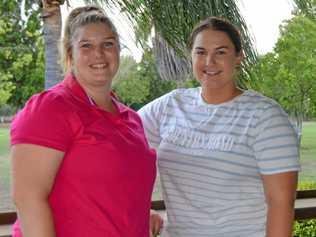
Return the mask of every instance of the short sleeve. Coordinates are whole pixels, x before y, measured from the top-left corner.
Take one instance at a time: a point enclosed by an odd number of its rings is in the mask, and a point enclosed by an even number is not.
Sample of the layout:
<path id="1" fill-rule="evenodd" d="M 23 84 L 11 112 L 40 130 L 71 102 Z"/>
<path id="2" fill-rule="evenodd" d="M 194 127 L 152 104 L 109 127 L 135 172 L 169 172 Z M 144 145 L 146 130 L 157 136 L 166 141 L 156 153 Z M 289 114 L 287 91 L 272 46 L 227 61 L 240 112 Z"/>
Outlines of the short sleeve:
<path id="1" fill-rule="evenodd" d="M 73 141 L 73 131 L 69 122 L 70 113 L 62 97 L 48 92 L 44 92 L 34 96 L 28 101 L 23 109 L 19 112 L 17 114 L 11 124 L 11 145 L 20 144 L 33 144 L 47 147 L 59 150 L 65 152 Z"/>
<path id="2" fill-rule="evenodd" d="M 167 105 L 170 94 L 170 93 L 165 95 L 154 100 L 143 107 L 137 112 L 140 116 L 144 127 L 145 133 L 150 145 L 154 148 L 158 148 L 159 145 L 161 141 L 160 126 L 162 119 L 163 112 L 165 108 Z"/>
<path id="3" fill-rule="evenodd" d="M 254 146 L 255 155 L 258 163 L 259 170 L 261 174 L 273 174 L 291 171 L 296 171 L 300 170 L 299 159 L 299 150 L 298 137 L 287 115 L 278 104 L 272 104 L 263 109 L 256 126 L 256 136 Z"/>

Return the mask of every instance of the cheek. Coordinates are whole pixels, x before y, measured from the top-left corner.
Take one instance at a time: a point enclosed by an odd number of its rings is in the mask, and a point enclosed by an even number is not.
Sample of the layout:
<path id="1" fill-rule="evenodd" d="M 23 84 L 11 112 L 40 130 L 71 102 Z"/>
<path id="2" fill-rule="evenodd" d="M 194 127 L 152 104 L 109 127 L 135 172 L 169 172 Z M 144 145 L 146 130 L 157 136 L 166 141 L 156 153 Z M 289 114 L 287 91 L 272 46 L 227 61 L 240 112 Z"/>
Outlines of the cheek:
<path id="1" fill-rule="evenodd" d="M 197 67 L 198 63 L 197 58 L 193 56 L 191 57 L 192 69 L 195 69 Z"/>
<path id="2" fill-rule="evenodd" d="M 229 71 L 233 72 L 235 69 L 237 64 L 236 60 L 230 59 L 232 60 L 227 60 L 225 64 L 225 67 L 227 71 Z"/>
<path id="3" fill-rule="evenodd" d="M 88 57 L 89 59 L 88 55 L 85 54 L 81 52 L 77 51 L 78 52 L 74 52 L 74 60 L 75 64 L 83 64 L 88 61 Z"/>
<path id="4" fill-rule="evenodd" d="M 192 60 L 192 70 L 194 77 L 196 75 L 197 69 L 197 65 L 195 60 L 193 58 Z"/>

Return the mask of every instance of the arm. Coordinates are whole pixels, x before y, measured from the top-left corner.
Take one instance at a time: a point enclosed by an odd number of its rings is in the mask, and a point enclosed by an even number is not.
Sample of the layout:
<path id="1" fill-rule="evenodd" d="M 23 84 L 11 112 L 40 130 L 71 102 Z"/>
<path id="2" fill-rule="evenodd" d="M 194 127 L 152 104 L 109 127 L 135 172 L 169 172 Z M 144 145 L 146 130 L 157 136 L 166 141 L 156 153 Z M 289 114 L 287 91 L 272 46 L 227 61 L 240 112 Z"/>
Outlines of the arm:
<path id="1" fill-rule="evenodd" d="M 160 231 L 163 226 L 163 220 L 161 216 L 155 211 L 154 210 L 150 210 L 150 235 L 151 237 L 155 237 L 160 234 Z"/>
<path id="2" fill-rule="evenodd" d="M 56 237 L 51 210 L 49 206 L 48 199 L 55 177 L 64 154 L 63 152 L 53 149 L 41 146 L 28 144 L 21 144 L 12 146 L 12 193 L 14 201 L 16 205 L 18 215 L 21 225 L 22 232 L 24 237 Z"/>
<path id="3" fill-rule="evenodd" d="M 263 182 L 265 195 L 266 200 L 268 209 L 267 216 L 266 237 L 288 237 L 292 236 L 292 228 L 294 216 L 294 204 L 296 195 L 297 181 L 297 171 L 287 172 L 278 174 L 268 175 L 262 175 Z"/>

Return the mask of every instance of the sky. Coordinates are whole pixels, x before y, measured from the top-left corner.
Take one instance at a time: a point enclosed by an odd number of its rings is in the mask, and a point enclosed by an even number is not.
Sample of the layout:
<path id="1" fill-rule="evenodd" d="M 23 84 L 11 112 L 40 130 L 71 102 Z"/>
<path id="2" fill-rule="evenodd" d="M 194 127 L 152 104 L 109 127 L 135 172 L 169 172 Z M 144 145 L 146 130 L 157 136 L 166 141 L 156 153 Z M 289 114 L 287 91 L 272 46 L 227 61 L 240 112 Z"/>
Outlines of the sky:
<path id="1" fill-rule="evenodd" d="M 239 0 L 239 6 L 242 14 L 248 26 L 249 30 L 253 37 L 255 46 L 259 54 L 264 54 L 273 50 L 273 48 L 279 36 L 279 25 L 285 20 L 291 18 L 291 13 L 294 7 L 291 0 Z M 119 12 L 107 13 L 116 26 L 121 37 L 121 42 L 124 46 L 122 52 L 125 55 L 132 55 L 136 61 L 140 61 L 142 53 L 141 49 L 135 45 L 135 38 L 130 26 L 127 24 L 127 20 L 123 18 Z M 62 10 L 63 21 L 71 9 L 75 7 L 84 5 L 82 1 L 69 0 L 72 7 L 68 10 L 64 3 Z"/>
<path id="2" fill-rule="evenodd" d="M 294 8 L 292 1 L 288 0 L 242 0 L 240 4 L 240 9 L 254 38 L 255 44 L 259 53 L 264 54 L 271 51 L 277 40 L 279 36 L 279 26 L 283 21 L 291 18 L 291 13 Z"/>

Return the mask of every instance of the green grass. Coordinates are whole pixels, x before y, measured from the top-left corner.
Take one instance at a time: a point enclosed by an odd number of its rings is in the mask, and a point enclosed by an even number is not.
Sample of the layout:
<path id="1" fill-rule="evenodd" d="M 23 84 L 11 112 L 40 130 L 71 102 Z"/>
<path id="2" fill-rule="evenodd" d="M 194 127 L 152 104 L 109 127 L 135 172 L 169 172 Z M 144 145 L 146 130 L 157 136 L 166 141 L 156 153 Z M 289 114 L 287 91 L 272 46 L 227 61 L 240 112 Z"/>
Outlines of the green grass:
<path id="1" fill-rule="evenodd" d="M 303 127 L 301 153 L 301 155 L 302 159 L 307 160 L 315 160 L 316 162 L 316 122 L 305 122 Z"/>
<path id="2" fill-rule="evenodd" d="M 0 126 L 0 177 L 1 183 L 6 186 L 4 187 L 9 187 L 9 167 L 10 163 L 9 156 L 9 129 L 7 128 L 1 128 Z"/>
<path id="3" fill-rule="evenodd" d="M 0 126 L 0 156 L 7 156 L 9 152 L 9 128 L 1 128 Z"/>
<path id="4" fill-rule="evenodd" d="M 300 159 L 302 166 L 303 167 L 299 177 L 299 181 L 301 182 L 306 181 L 311 181 L 316 182 L 316 171 L 315 173 L 316 167 L 316 122 L 305 122 L 303 125 L 302 139 L 301 150 L 301 155 Z"/>

